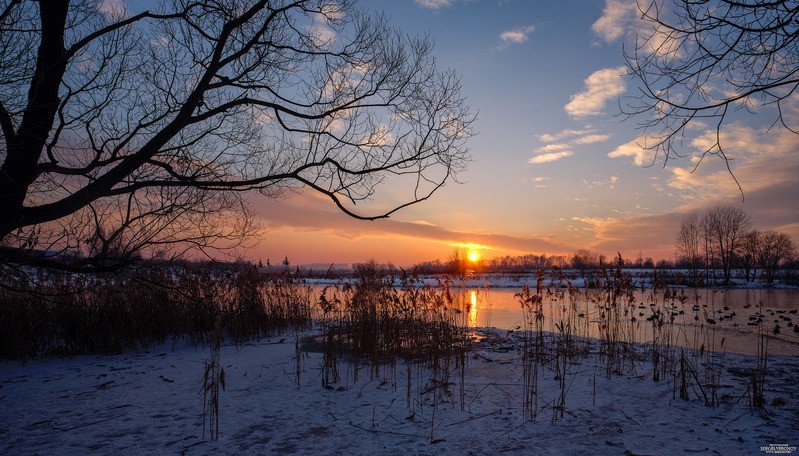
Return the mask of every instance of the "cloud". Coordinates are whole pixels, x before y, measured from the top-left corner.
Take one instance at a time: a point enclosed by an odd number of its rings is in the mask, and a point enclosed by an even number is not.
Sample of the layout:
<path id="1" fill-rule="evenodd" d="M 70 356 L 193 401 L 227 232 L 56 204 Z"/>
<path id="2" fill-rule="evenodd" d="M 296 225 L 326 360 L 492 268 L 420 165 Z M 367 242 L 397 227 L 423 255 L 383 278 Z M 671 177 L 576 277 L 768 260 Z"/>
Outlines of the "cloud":
<path id="1" fill-rule="evenodd" d="M 123 0 L 102 0 L 97 6 L 99 12 L 110 20 L 118 20 L 129 16 L 129 13 Z"/>
<path id="2" fill-rule="evenodd" d="M 345 17 L 344 11 L 342 10 L 341 6 L 336 3 L 331 2 L 327 4 L 322 5 L 320 14 L 323 16 L 323 20 L 328 23 L 333 22 L 339 21 Z"/>
<path id="3" fill-rule="evenodd" d="M 525 179 L 524 183 L 534 188 L 541 189 L 548 188 L 547 182 L 551 180 L 549 177 L 538 176 L 540 177 L 533 177 Z"/>
<path id="4" fill-rule="evenodd" d="M 545 134 L 537 135 L 536 138 L 543 142 L 553 142 L 563 140 L 567 138 L 578 136 L 582 136 L 595 133 L 597 131 L 593 129 L 574 130 L 576 129 L 565 129 L 553 134 Z"/>
<path id="5" fill-rule="evenodd" d="M 573 155 L 573 151 L 565 151 L 540 154 L 529 159 L 527 163 L 534 164 L 540 164 L 547 163 L 559 160 Z"/>
<path id="6" fill-rule="evenodd" d="M 633 23 L 635 23 L 638 10 L 636 0 L 606 0 L 602 15 L 592 26 L 592 30 L 606 42 L 610 43 L 618 39 L 631 29 Z"/>
<path id="7" fill-rule="evenodd" d="M 318 22 L 315 22 L 314 24 L 308 27 L 308 35 L 313 43 L 313 45 L 320 49 L 329 50 L 331 49 L 337 38 L 337 33 L 328 26 Z"/>
<path id="8" fill-rule="evenodd" d="M 576 118 L 602 114 L 608 100 L 615 98 L 623 94 L 626 89 L 625 83 L 622 76 L 625 74 L 625 67 L 621 67 L 601 69 L 593 73 L 584 81 L 585 85 L 585 90 L 578 94 L 572 95 L 571 100 L 564 108 L 571 117 Z"/>
<path id="9" fill-rule="evenodd" d="M 735 179 L 731 176 L 724 160 L 715 155 L 707 155 L 697 167 L 697 159 L 704 150 L 712 150 L 715 143 L 715 130 L 708 130 L 691 141 L 694 151 L 693 161 L 686 166 L 676 166 L 670 169 L 672 174 L 668 182 L 669 187 L 682 191 L 683 200 L 699 204 L 719 199 L 722 194 L 736 198 L 741 197 L 736 180 L 740 183 L 746 201 L 748 193 L 761 191 L 785 183 L 792 183 L 798 188 L 799 158 L 794 151 L 799 150 L 799 137 L 787 130 L 756 129 L 739 124 L 733 124 L 721 132 L 721 142 L 725 147 L 725 152 Z M 777 204 L 774 200 L 769 206 Z"/>
<path id="10" fill-rule="evenodd" d="M 535 27 L 531 25 L 526 26 L 517 28 L 505 31 L 500 34 L 500 38 L 505 45 L 514 44 L 520 44 L 528 40 L 528 35 L 534 31 Z"/>
<path id="11" fill-rule="evenodd" d="M 632 141 L 631 141 L 618 147 L 606 155 L 611 158 L 632 157 L 634 164 L 638 166 L 643 166 L 652 165 L 657 158 L 654 151 L 645 148 L 641 145 L 646 143 L 646 139 L 642 137 Z"/>
<path id="12" fill-rule="evenodd" d="M 536 148 L 536 152 L 541 153 L 546 153 L 557 152 L 567 150 L 571 147 L 565 143 L 554 143 L 552 144 L 548 144 L 537 149 Z"/>
<path id="13" fill-rule="evenodd" d="M 330 201 L 310 191 L 290 195 L 279 200 L 258 197 L 250 204 L 260 215 L 266 230 L 263 243 L 271 244 L 281 240 L 298 237 L 305 241 L 296 248 L 307 250 L 303 253 L 308 261 L 315 261 L 325 256 L 323 251 L 312 251 L 316 248 L 339 252 L 347 257 L 365 259 L 374 254 L 368 251 L 348 251 L 363 245 L 388 249 L 395 247 L 402 251 L 397 255 L 411 255 L 409 262 L 426 260 L 425 255 L 436 257 L 428 248 L 434 245 L 444 254 L 454 245 L 473 244 L 482 246 L 493 251 L 525 253 L 535 252 L 556 253 L 567 253 L 573 251 L 575 247 L 545 236 L 520 237 L 502 234 L 451 230 L 422 220 L 408 222 L 391 219 L 384 219 L 368 222 L 357 220 L 347 216 L 336 209 Z M 427 251 L 416 252 L 420 245 L 427 246 Z M 286 250 L 281 248 L 277 255 L 283 256 Z M 337 256 L 336 261 L 345 261 Z"/>
<path id="14" fill-rule="evenodd" d="M 416 0 L 416 3 L 420 6 L 428 9 L 437 10 L 442 8 L 451 6 L 453 2 L 452 0 Z"/>
<path id="15" fill-rule="evenodd" d="M 581 180 L 585 185 L 586 190 L 598 189 L 608 189 L 612 190 L 615 189 L 615 186 L 618 181 L 619 180 L 617 176 L 612 176 L 606 180 L 594 180 L 590 181 L 586 179 Z"/>
<path id="16" fill-rule="evenodd" d="M 721 132 L 721 141 L 729 158 L 734 180 L 722 159 L 714 155 L 707 155 L 697 167 L 698 158 L 704 150 L 711 149 L 715 142 L 715 130 L 708 130 L 689 141 L 690 148 L 683 152 L 694 154 L 684 160 L 676 159 L 668 162 L 667 169 L 669 173 L 665 186 L 655 179 L 651 185 L 662 192 L 670 192 L 678 202 L 674 217 L 677 226 L 682 215 L 691 211 L 702 211 L 717 204 L 739 205 L 750 214 L 758 229 L 774 229 L 786 232 L 799 240 L 799 199 L 795 195 L 799 194 L 799 157 L 796 153 L 799 148 L 799 136 L 786 130 L 762 128 L 756 129 L 740 124 L 732 124 Z M 648 140 L 643 137 L 621 146 L 609 153 L 609 157 L 633 157 L 635 164 L 639 166 L 652 165 L 656 159 L 654 151 L 639 146 Z M 674 220 L 669 219 L 670 226 L 675 226 Z M 738 182 L 743 190 L 743 196 L 738 187 Z M 640 226 L 644 222 L 635 222 Z"/>
<path id="17" fill-rule="evenodd" d="M 605 0 L 605 5 L 602 16 L 592 25 L 592 30 L 606 43 L 612 43 L 623 38 L 628 46 L 634 47 L 644 54 L 654 54 L 664 57 L 668 56 L 677 57 L 681 55 L 680 40 L 675 39 L 673 31 L 668 27 L 656 24 L 652 21 L 643 19 L 636 0 Z M 671 13 L 662 7 L 656 14 L 662 17 Z M 680 20 L 674 16 L 671 20 Z"/>
<path id="18" fill-rule="evenodd" d="M 586 135 L 575 139 L 571 144 L 580 144 L 578 145 L 590 144 L 607 141 L 610 137 L 610 135 L 604 134 L 589 134 L 591 135 Z"/>
<path id="19" fill-rule="evenodd" d="M 552 143 L 539 147 L 534 151 L 539 154 L 529 159 L 527 163 L 534 164 L 540 164 L 555 161 L 573 155 L 572 147 L 576 145 L 582 145 L 591 144 L 608 140 L 610 136 L 605 134 L 597 134 L 596 130 L 590 129 L 577 130 L 571 129 L 566 129 L 554 134 L 546 134 L 538 135 L 537 138 L 542 141 Z M 567 142 L 553 142 L 563 140 Z"/>
<path id="20" fill-rule="evenodd" d="M 592 233 L 593 240 L 586 248 L 611 256 L 621 253 L 624 258 L 630 258 L 641 252 L 646 256 L 651 256 L 656 259 L 672 258 L 674 250 L 674 238 L 684 214 L 677 211 L 654 215 L 619 217 L 576 217 L 574 221 L 583 224 L 582 229 Z"/>

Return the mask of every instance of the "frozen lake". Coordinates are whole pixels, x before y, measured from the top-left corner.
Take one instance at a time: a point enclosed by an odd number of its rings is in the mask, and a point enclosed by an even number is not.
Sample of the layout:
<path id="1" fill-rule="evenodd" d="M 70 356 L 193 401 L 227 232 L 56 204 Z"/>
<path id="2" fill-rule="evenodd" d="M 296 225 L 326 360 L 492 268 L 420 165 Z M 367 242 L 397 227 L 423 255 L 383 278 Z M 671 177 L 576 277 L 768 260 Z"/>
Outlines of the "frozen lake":
<path id="1" fill-rule="evenodd" d="M 673 314 L 677 344 L 697 348 L 704 344 L 706 348 L 754 355 L 757 347 L 758 319 L 767 337 L 770 354 L 799 355 L 799 334 L 793 330 L 799 322 L 799 289 L 679 289 L 687 298 L 683 303 L 680 299 L 664 298 L 662 291 L 655 295 L 649 290 L 635 292 L 635 302 L 624 306 L 628 312 L 622 314 L 633 329 L 637 342 L 651 342 L 657 335 L 650 317 L 659 310 L 670 320 Z M 471 326 L 516 330 L 524 327 L 525 317 L 515 288 L 499 288 L 481 287 L 464 290 L 468 295 L 468 322 Z M 584 294 L 578 295 L 572 300 L 567 292 L 561 300 L 543 300 L 544 330 L 557 332 L 556 324 L 569 318 L 569 308 L 573 306 L 577 316 L 572 328 L 581 336 L 598 337 L 601 317 L 597 304 L 585 298 Z M 779 325 L 778 334 L 773 331 Z"/>

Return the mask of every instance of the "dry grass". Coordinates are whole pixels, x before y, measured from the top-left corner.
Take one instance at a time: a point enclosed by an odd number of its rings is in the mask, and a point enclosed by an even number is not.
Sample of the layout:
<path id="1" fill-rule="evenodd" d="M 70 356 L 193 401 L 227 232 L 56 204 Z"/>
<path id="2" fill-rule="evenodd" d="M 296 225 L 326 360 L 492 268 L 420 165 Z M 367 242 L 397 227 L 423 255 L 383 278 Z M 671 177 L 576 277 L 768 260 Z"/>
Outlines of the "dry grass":
<path id="1" fill-rule="evenodd" d="M 263 276 L 251 265 L 221 265 L 195 263 L 165 267 L 144 267 L 118 274 L 90 275 L 17 271 L 13 274 L 3 274 L 0 285 L 0 359 L 22 359 L 40 356 L 72 356 L 88 353 L 118 353 L 168 341 L 185 339 L 194 343 L 209 342 L 218 325 L 224 337 L 238 343 L 270 333 L 295 328 L 308 328 L 311 322 L 311 288 L 296 283 L 290 275 Z"/>

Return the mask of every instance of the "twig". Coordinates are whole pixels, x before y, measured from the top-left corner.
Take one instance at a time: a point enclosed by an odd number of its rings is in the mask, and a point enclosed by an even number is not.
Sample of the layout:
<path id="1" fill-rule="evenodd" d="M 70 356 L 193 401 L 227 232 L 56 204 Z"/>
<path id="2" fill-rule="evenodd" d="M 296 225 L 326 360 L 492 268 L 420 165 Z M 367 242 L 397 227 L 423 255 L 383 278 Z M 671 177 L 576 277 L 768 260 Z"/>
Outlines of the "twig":
<path id="1" fill-rule="evenodd" d="M 736 417 L 725 424 L 722 428 L 723 429 L 724 429 L 731 424 L 750 412 L 751 411 L 745 411 Z"/>
<path id="2" fill-rule="evenodd" d="M 501 410 L 496 410 L 498 411 L 490 412 L 485 414 L 472 417 L 459 421 L 445 425 L 444 427 L 448 427 L 457 425 L 472 421 L 489 416 L 501 414 Z"/>
<path id="3" fill-rule="evenodd" d="M 632 418 L 626 413 L 622 410 L 621 409 L 622 414 L 628 419 L 637 425 L 641 426 L 640 425 L 640 423 L 636 421 L 636 420 Z"/>
<path id="4" fill-rule="evenodd" d="M 413 437 L 420 438 L 426 440 L 429 438 L 426 436 L 415 434 L 398 432 L 385 430 L 373 429 L 368 429 L 350 422 L 349 424 L 354 427 L 363 431 L 374 433 L 395 435 Z"/>
<path id="5" fill-rule="evenodd" d="M 123 416 L 127 413 L 120 413 L 122 414 L 115 415 L 104 419 L 98 420 L 72 427 L 68 428 L 60 428 L 52 425 L 52 429 L 63 432 L 70 431 L 81 428 L 109 421 Z"/>

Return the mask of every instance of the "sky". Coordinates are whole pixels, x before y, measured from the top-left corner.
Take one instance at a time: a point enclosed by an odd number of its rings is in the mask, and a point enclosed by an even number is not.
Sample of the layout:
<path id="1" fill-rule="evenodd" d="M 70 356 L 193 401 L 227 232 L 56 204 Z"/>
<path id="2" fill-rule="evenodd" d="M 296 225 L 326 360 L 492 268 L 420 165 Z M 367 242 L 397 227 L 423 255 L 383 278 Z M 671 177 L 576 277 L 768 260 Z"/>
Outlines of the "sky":
<path id="1" fill-rule="evenodd" d="M 287 257 L 293 263 L 351 263 L 372 260 L 405 266 L 436 259 L 446 260 L 455 249 L 465 246 L 479 251 L 483 258 L 534 253 L 569 255 L 579 248 L 614 256 L 675 259 L 674 237 L 685 214 L 722 203 L 742 207 L 751 217 L 755 228 L 780 230 L 799 240 L 799 135 L 769 125 L 774 121 L 772 108 L 758 108 L 757 115 L 735 116 L 723 132 L 735 176 L 743 189 L 744 197 L 721 161 L 710 157 L 696 169 L 691 155 L 701 150 L 712 133 L 696 127 L 682 145 L 687 158 L 666 163 L 638 145 L 643 141 L 638 119 L 620 117 L 620 101 L 636 94 L 635 82 L 623 76 L 626 72 L 622 46 L 635 42 L 635 0 L 562 0 L 558 2 L 518 0 L 367 0 L 360 3 L 361 8 L 387 14 L 392 25 L 411 35 L 428 35 L 434 43 L 437 66 L 454 70 L 462 77 L 462 94 L 478 117 L 473 129 L 478 134 L 467 142 L 473 159 L 467 170 L 425 202 L 401 210 L 387 220 L 359 221 L 340 213 L 327 198 L 308 192 L 289 193 L 276 200 L 254 195 L 249 199 L 263 229 L 257 243 L 244 253 L 244 257 L 276 263 Z M 786 118 L 799 119 L 799 97 L 795 97 Z"/>

